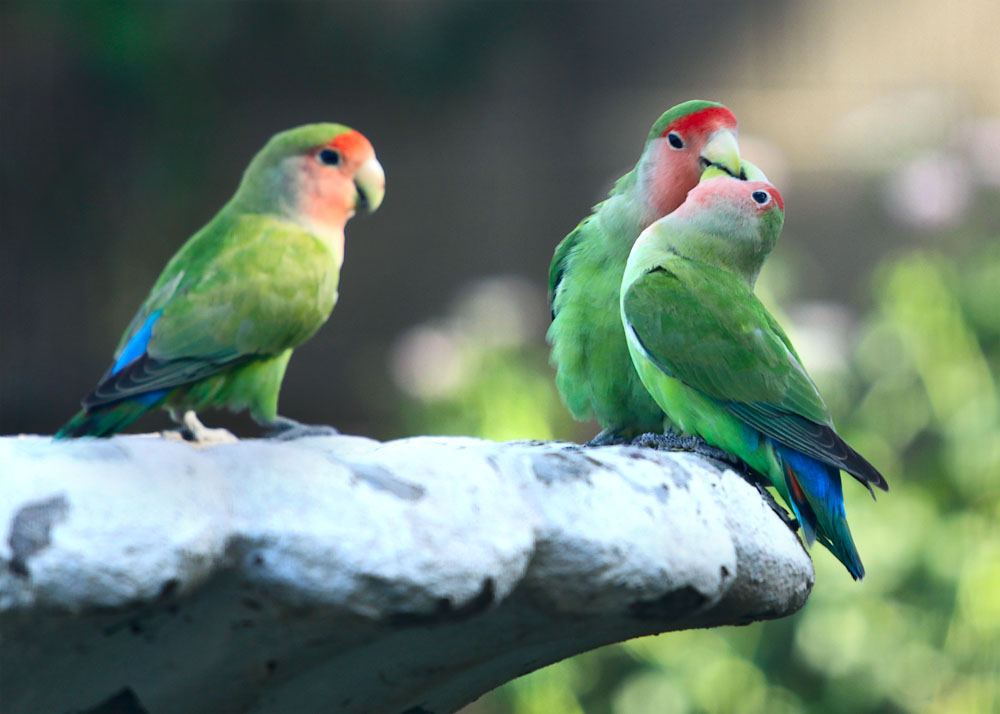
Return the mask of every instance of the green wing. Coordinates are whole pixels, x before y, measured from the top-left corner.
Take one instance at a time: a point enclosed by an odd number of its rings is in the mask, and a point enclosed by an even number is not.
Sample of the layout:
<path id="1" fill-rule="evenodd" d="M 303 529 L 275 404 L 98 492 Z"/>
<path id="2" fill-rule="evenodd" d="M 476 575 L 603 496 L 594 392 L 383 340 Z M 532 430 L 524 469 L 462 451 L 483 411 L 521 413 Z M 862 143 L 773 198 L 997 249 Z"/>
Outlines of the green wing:
<path id="1" fill-rule="evenodd" d="M 740 279 L 724 271 L 678 257 L 669 259 L 637 279 L 629 288 L 623 303 L 627 329 L 631 330 L 653 363 L 665 374 L 701 392 L 751 426 L 779 442 L 851 473 L 863 483 L 887 488 L 881 475 L 835 433 L 829 412 L 816 387 L 801 364 L 786 335 L 748 287 Z"/>
<path id="2" fill-rule="evenodd" d="M 636 170 L 634 169 L 617 180 L 608 197 L 594 206 L 590 215 L 583 219 L 556 247 L 549 269 L 548 296 L 553 320 L 558 312 L 556 304 L 558 293 L 558 288 L 567 271 L 570 257 L 581 241 L 586 241 L 589 230 L 595 230 L 590 224 L 603 208 L 607 207 L 610 200 L 617 195 L 630 192 L 636 183 Z M 636 236 L 631 236 L 633 242 Z"/>
<path id="3" fill-rule="evenodd" d="M 148 316 L 161 309 L 143 356 L 112 376 L 109 372 L 84 403 L 87 409 L 142 394 L 189 384 L 255 358 L 273 356 L 304 342 L 326 321 L 336 299 L 338 271 L 332 254 L 320 241 L 303 230 L 279 219 L 259 216 L 243 216 L 224 237 L 206 234 L 189 243 L 169 265 L 125 334 L 117 354 L 139 330 Z"/>
<path id="4" fill-rule="evenodd" d="M 557 246 L 549 269 L 548 296 L 552 318 L 554 319 L 557 311 L 555 301 L 559 285 L 565 275 L 568 258 L 584 233 L 584 228 L 594 215 L 591 215 L 581 221 L 576 228 L 567 235 Z"/>

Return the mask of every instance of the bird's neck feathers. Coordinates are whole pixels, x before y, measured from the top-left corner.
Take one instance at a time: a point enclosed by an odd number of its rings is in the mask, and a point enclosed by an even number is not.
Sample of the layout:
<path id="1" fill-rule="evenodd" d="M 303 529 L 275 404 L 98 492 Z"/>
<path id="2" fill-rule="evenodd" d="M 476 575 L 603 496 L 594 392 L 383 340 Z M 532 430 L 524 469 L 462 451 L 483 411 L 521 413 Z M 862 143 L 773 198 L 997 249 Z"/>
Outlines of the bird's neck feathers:
<path id="1" fill-rule="evenodd" d="M 765 260 L 774 244 L 766 235 L 761 235 L 760 226 L 745 216 L 722 215 L 714 212 L 703 213 L 687 218 L 679 211 L 658 222 L 651 230 L 645 255 L 668 252 L 680 257 L 724 270 L 740 278 L 752 290 Z"/>
<path id="2" fill-rule="evenodd" d="M 595 207 L 595 226 L 606 244 L 605 250 L 612 254 L 620 254 L 623 260 L 627 257 L 637 236 L 651 224 L 673 210 L 683 200 L 685 193 L 679 190 L 671 192 L 679 194 L 674 205 L 668 205 L 674 198 L 655 197 L 650 185 L 652 180 L 646 164 L 646 157 L 649 152 L 648 146 L 641 159 L 633 169 L 618 180 L 607 199 Z"/>
<path id="3" fill-rule="evenodd" d="M 597 221 L 611 251 L 621 251 L 626 257 L 636 237 L 651 224 L 674 211 L 683 203 L 691 186 L 696 185 L 700 176 L 684 162 L 675 161 L 664 139 L 652 138 L 647 143 L 642 155 L 633 170 L 618 180 L 608 199 L 597 206 Z"/>
<path id="4" fill-rule="evenodd" d="M 641 231 L 655 219 L 649 212 L 644 200 L 630 186 L 632 174 L 628 174 L 619 181 L 609 197 L 595 208 L 594 226 L 603 240 L 606 252 L 612 255 L 617 255 L 624 260 L 628 255 L 634 241 Z"/>
<path id="5" fill-rule="evenodd" d="M 355 196 L 344 188 L 349 183 L 324 180 L 318 163 L 305 156 L 291 156 L 274 165 L 247 172 L 230 206 L 240 212 L 277 216 L 298 226 L 322 241 L 340 261 L 343 257 L 344 245 L 344 230 L 347 222 L 354 214 Z"/>
<path id="6" fill-rule="evenodd" d="M 661 264 L 671 251 L 662 240 L 654 236 L 655 227 L 641 234 L 636 241 L 628 258 L 623 276 L 621 295 L 623 300 L 629 286 L 643 274 Z"/>

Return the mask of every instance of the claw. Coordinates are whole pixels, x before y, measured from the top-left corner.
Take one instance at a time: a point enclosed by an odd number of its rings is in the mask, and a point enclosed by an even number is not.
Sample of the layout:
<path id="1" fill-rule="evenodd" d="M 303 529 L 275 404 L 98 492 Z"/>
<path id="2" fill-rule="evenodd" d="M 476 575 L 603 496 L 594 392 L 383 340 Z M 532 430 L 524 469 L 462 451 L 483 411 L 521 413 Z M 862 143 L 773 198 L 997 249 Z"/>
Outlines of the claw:
<path id="1" fill-rule="evenodd" d="M 258 422 L 268 430 L 266 436 L 272 439 L 287 441 L 313 436 L 335 436 L 341 433 L 335 428 L 328 425 L 315 425 L 301 423 L 293 419 L 281 416 L 277 416 L 272 422 Z"/>
<path id="2" fill-rule="evenodd" d="M 187 441 L 203 445 L 213 443 L 228 443 L 238 441 L 238 437 L 225 428 L 210 428 L 203 425 L 193 410 L 187 410 L 181 416 L 174 410 L 170 410 L 170 416 L 179 426 L 178 430 L 182 438 Z"/>
<path id="3" fill-rule="evenodd" d="M 735 466 L 742 465 L 741 461 L 727 452 L 712 446 L 699 437 L 695 436 L 683 436 L 672 432 L 668 432 L 663 434 L 649 433 L 642 434 L 631 442 L 633 445 L 660 450 L 675 451 L 689 451 Z"/>
<path id="4" fill-rule="evenodd" d="M 603 430 L 599 433 L 591 440 L 585 443 L 584 446 L 591 447 L 617 445 L 625 445 L 631 443 L 630 440 L 623 437 L 615 430 L 609 428 Z"/>
<path id="5" fill-rule="evenodd" d="M 743 477 L 755 485 L 762 498 L 765 502 L 794 533 L 799 529 L 799 522 L 785 509 L 778 503 L 762 482 L 754 479 L 755 472 L 750 471 L 749 473 L 740 473 Z"/>
<path id="6" fill-rule="evenodd" d="M 770 484 L 769 480 L 750 467 L 740 459 L 722 450 L 712 446 L 698 436 L 683 436 L 670 432 L 662 434 L 646 433 L 634 438 L 632 445 L 660 450 L 677 451 L 689 451 L 722 462 L 730 467 L 745 480 L 756 488 L 765 502 L 794 533 L 799 527 L 798 521 L 779 505 L 767 488 Z"/>

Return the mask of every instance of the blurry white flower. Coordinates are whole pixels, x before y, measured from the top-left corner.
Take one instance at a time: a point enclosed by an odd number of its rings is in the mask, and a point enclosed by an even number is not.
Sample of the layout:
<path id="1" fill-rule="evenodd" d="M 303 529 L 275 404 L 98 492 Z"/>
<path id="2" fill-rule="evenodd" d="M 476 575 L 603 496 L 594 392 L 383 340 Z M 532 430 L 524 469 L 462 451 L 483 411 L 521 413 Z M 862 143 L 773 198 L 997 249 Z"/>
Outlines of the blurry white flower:
<path id="1" fill-rule="evenodd" d="M 814 372 L 834 371 L 843 369 L 847 363 L 855 321 L 850 311 L 838 303 L 817 301 L 797 303 L 788 310 L 788 315 L 791 322 L 791 339 L 807 370 Z"/>
<path id="2" fill-rule="evenodd" d="M 425 324 L 410 329 L 398 338 L 391 351 L 390 362 L 393 379 L 402 390 L 414 397 L 424 399 L 435 399 L 446 395 L 461 384 L 466 370 L 460 349 L 455 338 L 448 330 Z"/>
<path id="3" fill-rule="evenodd" d="M 474 373 L 483 356 L 492 350 L 518 346 L 533 340 L 544 327 L 547 308 L 543 291 L 520 276 L 496 276 L 475 281 L 461 290 L 446 318 L 422 324 L 407 330 L 396 341 L 389 356 L 393 379 L 402 390 L 414 397 L 429 400 L 446 397 L 464 384 Z"/>
<path id="4" fill-rule="evenodd" d="M 453 313 L 454 330 L 465 337 L 475 340 L 478 347 L 510 347 L 527 342 L 543 329 L 547 308 L 545 295 L 536 285 L 519 276 L 506 275 L 485 278 L 463 288 L 455 302 Z"/>
<path id="5" fill-rule="evenodd" d="M 918 227 L 933 228 L 957 222 L 970 203 L 972 191 L 970 172 L 959 155 L 935 152 L 924 155 L 905 164 L 896 171 L 887 176 L 886 196 L 887 210 L 893 218 L 902 223 Z"/>

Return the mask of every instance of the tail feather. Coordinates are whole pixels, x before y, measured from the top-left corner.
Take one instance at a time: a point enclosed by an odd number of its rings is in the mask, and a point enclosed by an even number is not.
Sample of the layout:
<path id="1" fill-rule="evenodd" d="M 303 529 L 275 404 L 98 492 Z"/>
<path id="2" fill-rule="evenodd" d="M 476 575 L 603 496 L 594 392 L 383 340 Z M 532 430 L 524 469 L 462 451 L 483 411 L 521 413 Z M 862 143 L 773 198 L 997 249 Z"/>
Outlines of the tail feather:
<path id="1" fill-rule="evenodd" d="M 802 528 L 807 545 L 812 546 L 816 538 L 817 520 L 815 513 L 806 498 L 800 484 L 791 468 L 785 462 L 784 467 L 786 479 L 786 487 L 790 497 L 792 508 L 799 523 Z"/>
<path id="2" fill-rule="evenodd" d="M 838 469 L 780 444 L 775 444 L 786 478 L 786 483 L 792 507 L 802 526 L 807 541 L 811 546 L 813 539 L 817 540 L 832 552 L 856 580 L 863 579 L 865 571 L 848 526 L 844 507 L 841 478 Z"/>
<path id="3" fill-rule="evenodd" d="M 90 411 L 82 410 L 69 420 L 55 435 L 54 439 L 64 439 L 88 436 L 95 437 L 109 437 L 126 427 L 152 408 L 155 404 L 145 403 L 138 401 L 129 400 L 116 403 L 112 405 Z"/>

